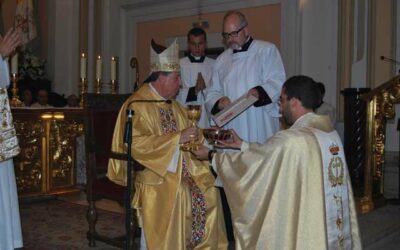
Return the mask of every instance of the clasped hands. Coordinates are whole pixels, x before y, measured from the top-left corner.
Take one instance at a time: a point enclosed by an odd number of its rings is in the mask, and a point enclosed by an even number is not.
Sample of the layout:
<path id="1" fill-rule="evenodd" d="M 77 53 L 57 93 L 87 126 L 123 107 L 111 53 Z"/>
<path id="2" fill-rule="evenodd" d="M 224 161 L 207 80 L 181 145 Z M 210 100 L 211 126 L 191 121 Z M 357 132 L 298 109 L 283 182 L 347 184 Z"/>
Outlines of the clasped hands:
<path id="1" fill-rule="evenodd" d="M 206 88 L 206 85 L 203 77 L 200 71 L 197 76 L 197 78 L 195 88 L 195 93 L 197 94 Z"/>

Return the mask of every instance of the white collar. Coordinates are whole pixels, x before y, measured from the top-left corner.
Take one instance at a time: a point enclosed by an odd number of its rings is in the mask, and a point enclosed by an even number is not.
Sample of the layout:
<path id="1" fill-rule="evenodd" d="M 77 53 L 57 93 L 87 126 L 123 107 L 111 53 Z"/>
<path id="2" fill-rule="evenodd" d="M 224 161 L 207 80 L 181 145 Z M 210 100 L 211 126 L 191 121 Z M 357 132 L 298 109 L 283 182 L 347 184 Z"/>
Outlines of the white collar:
<path id="1" fill-rule="evenodd" d="M 298 118 L 291 127 L 292 128 L 306 127 L 308 123 L 309 119 L 309 117 L 313 116 L 316 114 L 313 112 L 309 112 L 305 114 Z"/>

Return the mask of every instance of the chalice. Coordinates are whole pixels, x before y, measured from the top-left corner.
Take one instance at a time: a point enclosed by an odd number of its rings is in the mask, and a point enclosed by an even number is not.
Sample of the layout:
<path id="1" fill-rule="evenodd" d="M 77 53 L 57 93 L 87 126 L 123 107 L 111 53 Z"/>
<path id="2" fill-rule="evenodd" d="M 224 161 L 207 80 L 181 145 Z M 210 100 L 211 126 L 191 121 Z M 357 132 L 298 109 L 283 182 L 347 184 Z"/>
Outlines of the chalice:
<path id="1" fill-rule="evenodd" d="M 200 119 L 201 113 L 201 105 L 188 105 L 187 108 L 188 108 L 187 113 L 188 118 L 191 122 L 191 126 L 196 128 L 196 124 L 199 119 Z M 198 149 L 198 145 L 197 138 L 195 138 L 193 137 L 191 141 L 182 145 L 181 148 L 184 151 L 191 151 L 196 150 Z"/>
<path id="2" fill-rule="evenodd" d="M 217 127 L 213 127 L 211 128 L 203 129 L 203 134 L 208 143 L 213 146 L 218 146 L 218 142 L 221 141 L 228 141 L 232 139 L 232 135 L 231 131 L 223 129 Z"/>

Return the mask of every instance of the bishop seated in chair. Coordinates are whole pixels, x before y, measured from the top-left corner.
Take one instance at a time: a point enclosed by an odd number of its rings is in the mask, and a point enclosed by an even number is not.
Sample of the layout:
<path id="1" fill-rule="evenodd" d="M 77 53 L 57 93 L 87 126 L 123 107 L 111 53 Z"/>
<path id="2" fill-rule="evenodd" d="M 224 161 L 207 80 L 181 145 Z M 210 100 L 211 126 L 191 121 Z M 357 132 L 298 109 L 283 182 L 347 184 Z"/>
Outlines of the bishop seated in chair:
<path id="1" fill-rule="evenodd" d="M 199 161 L 190 152 L 180 150 L 180 145 L 188 142 L 194 137 L 198 136 L 197 128 L 192 127 L 187 117 L 187 110 L 175 100 L 180 88 L 180 71 L 178 53 L 178 46 L 176 41 L 166 49 L 153 43 L 150 50 L 151 74 L 147 82 L 124 103 L 118 116 L 113 136 L 112 151 L 121 153 L 126 152 L 127 146 L 123 141 L 127 109 L 134 109 L 134 115 L 132 121 L 132 157 L 146 168 L 142 171 L 137 172 L 134 183 L 135 189 L 132 205 L 138 211 L 139 221 L 142 228 L 141 249 L 227 249 L 227 243 L 221 203 L 218 189 L 214 185 L 215 179 L 206 161 Z M 126 185 L 126 163 L 116 160 L 110 160 L 107 175 L 113 181 L 122 185 Z"/>

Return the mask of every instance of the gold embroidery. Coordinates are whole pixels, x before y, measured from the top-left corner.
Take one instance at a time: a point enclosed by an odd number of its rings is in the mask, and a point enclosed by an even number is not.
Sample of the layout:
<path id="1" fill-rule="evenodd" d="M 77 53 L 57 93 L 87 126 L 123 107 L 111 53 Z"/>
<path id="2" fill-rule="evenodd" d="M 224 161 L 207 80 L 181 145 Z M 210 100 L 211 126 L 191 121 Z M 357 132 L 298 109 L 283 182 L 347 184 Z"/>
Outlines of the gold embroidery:
<path id="1" fill-rule="evenodd" d="M 175 71 L 179 71 L 180 69 L 180 65 L 176 63 L 165 63 L 159 64 L 161 63 L 157 63 L 155 64 L 151 64 L 151 66 L 150 66 L 153 71 L 168 71 L 166 72 Z"/>
<path id="2" fill-rule="evenodd" d="M 338 155 L 339 151 L 340 151 L 339 146 L 333 143 L 329 148 L 329 152 L 330 151 L 332 155 Z"/>
<path id="3" fill-rule="evenodd" d="M 160 115 L 161 121 L 161 127 L 163 131 L 164 134 L 172 133 L 177 131 L 177 126 L 172 110 L 170 109 L 159 108 Z"/>
<path id="4" fill-rule="evenodd" d="M 340 250 L 344 249 L 344 238 L 343 234 L 344 226 L 343 215 L 344 217 L 343 205 L 343 201 L 342 194 L 344 186 L 343 185 L 345 181 L 345 174 L 344 163 L 342 159 L 339 155 L 340 148 L 337 144 L 333 143 L 329 148 L 329 153 L 330 151 L 332 157 L 330 160 L 328 167 L 328 178 L 331 185 L 334 191 L 333 198 L 334 203 L 331 205 L 334 205 L 336 209 L 336 220 L 335 222 L 337 230 L 336 249 Z"/>
<path id="5" fill-rule="evenodd" d="M 336 249 L 341 250 L 345 249 L 344 248 L 344 239 L 343 235 L 341 235 L 337 237 L 337 244 Z"/>
<path id="6" fill-rule="evenodd" d="M 343 185 L 344 181 L 344 164 L 341 158 L 339 157 L 333 157 L 330 162 L 329 165 L 328 170 L 328 174 L 329 180 L 332 186 L 335 187 L 338 185 Z"/>
<path id="7" fill-rule="evenodd" d="M 343 225 L 343 221 L 342 218 L 338 217 L 337 217 L 336 221 L 336 225 L 339 230 L 341 229 Z"/>
<path id="8" fill-rule="evenodd" d="M 5 88 L 0 88 L 0 125 L 1 123 L 0 132 L 0 162 L 11 158 L 18 154 L 20 151 L 16 134 L 13 124 L 12 116 L 8 100 L 7 92 Z"/>

